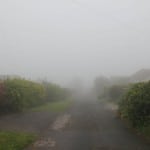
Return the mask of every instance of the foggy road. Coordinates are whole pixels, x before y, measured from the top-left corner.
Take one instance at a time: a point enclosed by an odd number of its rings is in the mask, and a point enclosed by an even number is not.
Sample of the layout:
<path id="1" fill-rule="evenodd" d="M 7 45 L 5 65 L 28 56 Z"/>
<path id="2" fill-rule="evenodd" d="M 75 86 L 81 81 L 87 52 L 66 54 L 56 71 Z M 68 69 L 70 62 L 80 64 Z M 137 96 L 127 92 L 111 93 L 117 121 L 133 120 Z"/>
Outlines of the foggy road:
<path id="1" fill-rule="evenodd" d="M 149 150 L 150 146 L 144 141 L 133 133 L 117 118 L 115 113 L 105 104 L 94 101 L 95 102 L 89 101 L 85 101 L 81 102 L 76 102 L 72 107 L 69 112 L 67 112 L 63 115 L 56 119 L 56 120 L 43 135 L 38 141 L 36 141 L 30 149 L 45 150 L 101 150 Z M 59 124 L 59 120 L 64 122 Z M 56 128 L 53 128 L 54 124 L 56 124 Z"/>
<path id="2" fill-rule="evenodd" d="M 107 103 L 101 102 L 94 97 L 111 100 L 113 103 L 120 102 L 120 113 L 122 117 L 126 116 L 135 126 L 139 128 L 137 132 L 150 139 L 150 108 L 150 41 L 150 0 L 84 0 L 14 0 L 0 0 L 0 100 L 0 140 L 0 150 L 3 142 L 4 147 L 10 147 L 10 150 L 18 150 L 11 143 L 18 147 L 23 146 L 28 150 L 150 150 L 150 145 L 143 138 L 139 136 L 122 121 L 117 115 L 114 109 Z M 33 135 L 37 136 L 35 143 L 29 141 L 24 138 L 20 141 L 20 135 L 25 133 L 30 134 L 29 139 Z M 10 135 L 17 135 L 13 142 L 7 135 L 10 131 L 14 131 Z M 3 132 L 6 132 L 6 140 L 4 140 Z M 72 104 L 72 98 L 76 98 L 74 102 Z"/>

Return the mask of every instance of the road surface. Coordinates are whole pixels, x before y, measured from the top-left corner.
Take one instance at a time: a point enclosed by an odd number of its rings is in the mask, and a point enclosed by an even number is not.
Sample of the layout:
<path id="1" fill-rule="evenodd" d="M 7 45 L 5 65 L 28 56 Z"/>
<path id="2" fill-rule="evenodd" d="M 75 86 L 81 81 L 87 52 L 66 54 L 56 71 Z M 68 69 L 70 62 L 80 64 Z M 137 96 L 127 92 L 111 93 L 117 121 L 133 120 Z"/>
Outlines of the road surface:
<path id="1" fill-rule="evenodd" d="M 136 135 L 129 129 L 125 125 L 119 118 L 117 118 L 115 113 L 111 107 L 104 103 L 101 103 L 95 100 L 90 100 L 86 101 L 77 101 L 70 109 L 70 110 L 61 115 L 51 124 L 50 124 L 48 128 L 41 136 L 32 146 L 27 149 L 29 150 L 150 150 L 150 145 Z"/>

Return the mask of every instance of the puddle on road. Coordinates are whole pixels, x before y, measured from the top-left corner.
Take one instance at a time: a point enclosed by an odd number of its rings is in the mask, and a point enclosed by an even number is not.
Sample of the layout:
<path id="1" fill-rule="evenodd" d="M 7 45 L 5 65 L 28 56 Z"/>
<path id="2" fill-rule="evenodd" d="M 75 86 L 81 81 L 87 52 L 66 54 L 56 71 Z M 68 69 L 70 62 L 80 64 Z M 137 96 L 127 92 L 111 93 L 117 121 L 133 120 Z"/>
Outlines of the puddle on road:
<path id="1" fill-rule="evenodd" d="M 67 114 L 64 115 L 59 117 L 58 117 L 55 122 L 54 122 L 52 126 L 52 130 L 59 131 L 64 128 L 69 121 L 70 121 L 71 115 Z"/>

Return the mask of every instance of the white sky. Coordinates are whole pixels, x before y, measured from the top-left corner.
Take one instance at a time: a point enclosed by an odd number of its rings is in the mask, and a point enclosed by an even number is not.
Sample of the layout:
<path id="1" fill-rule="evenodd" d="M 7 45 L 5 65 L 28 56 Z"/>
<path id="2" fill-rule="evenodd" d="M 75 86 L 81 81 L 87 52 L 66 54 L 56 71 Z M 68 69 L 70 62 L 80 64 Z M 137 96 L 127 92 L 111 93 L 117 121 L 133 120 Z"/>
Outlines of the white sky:
<path id="1" fill-rule="evenodd" d="M 54 81 L 61 82 L 69 80 L 73 77 L 79 76 L 91 80 L 92 78 L 101 74 L 109 76 L 114 75 L 122 75 L 130 74 L 142 68 L 150 68 L 150 0 L 0 0 L 0 74 L 15 74 L 32 78 L 46 78 Z"/>

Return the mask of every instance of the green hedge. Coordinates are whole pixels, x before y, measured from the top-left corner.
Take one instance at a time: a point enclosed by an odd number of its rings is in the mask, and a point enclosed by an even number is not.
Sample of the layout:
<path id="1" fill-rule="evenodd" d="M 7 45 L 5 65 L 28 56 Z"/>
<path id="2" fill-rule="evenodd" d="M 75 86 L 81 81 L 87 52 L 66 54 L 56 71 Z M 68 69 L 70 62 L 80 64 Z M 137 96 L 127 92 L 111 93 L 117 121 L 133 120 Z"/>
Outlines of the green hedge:
<path id="1" fill-rule="evenodd" d="M 18 79 L 8 79 L 0 82 L 0 111 L 3 112 L 22 111 L 31 107 L 42 104 L 48 101 L 64 100 L 67 95 L 67 90 L 64 89 L 58 86 L 51 83 L 46 83 L 48 82 L 42 83 L 38 83 L 34 82 L 24 79 L 16 78 Z"/>
<path id="2" fill-rule="evenodd" d="M 69 90 L 61 87 L 58 85 L 46 82 L 43 83 L 43 84 L 45 88 L 46 92 L 46 100 L 49 101 L 60 101 L 65 99 L 69 94 Z"/>
<path id="3" fill-rule="evenodd" d="M 119 105 L 119 110 L 122 117 L 127 119 L 134 127 L 145 127 L 150 126 L 150 82 L 145 82 L 147 83 L 138 83 L 132 86 L 132 87 L 122 99 Z"/>
<path id="4" fill-rule="evenodd" d="M 46 94 L 45 91 L 44 86 L 38 83 L 34 83 L 34 82 L 23 79 L 8 79 L 3 82 L 4 89 L 3 98 L 1 101 L 0 105 L 0 109 L 4 111 L 21 111 L 28 108 L 39 104 L 44 102 Z"/>

